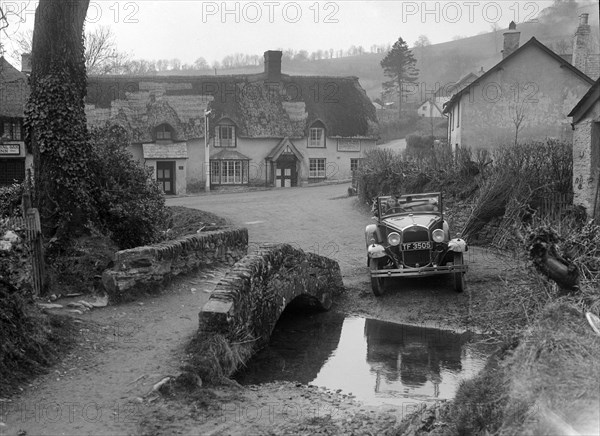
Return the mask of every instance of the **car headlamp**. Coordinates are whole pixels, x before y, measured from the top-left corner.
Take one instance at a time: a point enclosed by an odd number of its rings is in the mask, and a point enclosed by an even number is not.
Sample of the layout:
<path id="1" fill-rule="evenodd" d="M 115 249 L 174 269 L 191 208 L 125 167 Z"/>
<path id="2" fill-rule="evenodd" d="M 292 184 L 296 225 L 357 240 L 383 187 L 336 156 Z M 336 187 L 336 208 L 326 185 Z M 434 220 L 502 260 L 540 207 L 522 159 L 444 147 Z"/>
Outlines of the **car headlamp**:
<path id="1" fill-rule="evenodd" d="M 444 238 L 444 231 L 441 229 L 437 229 L 432 232 L 432 237 L 435 242 L 439 243 L 443 242 Z"/>
<path id="2" fill-rule="evenodd" d="M 392 246 L 396 246 L 400 244 L 401 240 L 401 238 L 400 234 L 396 232 L 393 232 L 389 234 L 387 239 L 389 244 Z"/>

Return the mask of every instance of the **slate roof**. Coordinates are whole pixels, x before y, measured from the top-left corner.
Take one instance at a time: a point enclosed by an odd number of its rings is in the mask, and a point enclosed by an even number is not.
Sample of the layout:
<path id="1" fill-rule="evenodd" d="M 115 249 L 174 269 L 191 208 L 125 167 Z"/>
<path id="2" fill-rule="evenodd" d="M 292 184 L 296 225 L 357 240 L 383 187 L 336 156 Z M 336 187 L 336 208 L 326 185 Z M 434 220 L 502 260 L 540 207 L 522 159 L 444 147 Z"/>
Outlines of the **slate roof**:
<path id="1" fill-rule="evenodd" d="M 119 122 L 134 131 L 133 139 L 141 142 L 151 139 L 152 130 L 159 122 L 168 122 L 175 130 L 175 139 L 180 140 L 204 136 L 204 110 L 208 108 L 212 110 L 209 120 L 212 133 L 214 125 L 224 118 L 229 118 L 236 124 L 238 137 L 262 138 L 305 137 L 311 124 L 318 120 L 324 124 L 329 136 L 348 137 L 375 137 L 377 124 L 376 111 L 356 77 L 291 76 L 282 74 L 278 82 L 268 82 L 265 73 L 251 75 L 172 77 L 101 76 L 88 78 L 88 91 L 86 100 L 88 119 L 92 123 L 110 120 Z"/>
<path id="2" fill-rule="evenodd" d="M 29 89 L 27 76 L 12 66 L 4 57 L 0 57 L 0 116 L 14 118 L 20 118 L 24 117 L 24 111 L 29 95 Z"/>
<path id="3" fill-rule="evenodd" d="M 532 38 L 494 66 L 475 80 L 455 94 L 452 97 L 444 106 L 444 113 L 449 113 L 451 109 L 458 99 L 473 86 L 479 83 L 508 62 L 510 62 L 516 55 L 527 47 L 534 46 L 540 49 L 551 57 L 558 61 L 561 66 L 571 71 L 576 75 L 587 81 L 590 85 L 594 83 L 592 79 L 568 62 L 562 57 L 550 49 L 540 42 L 534 37 Z"/>
<path id="4" fill-rule="evenodd" d="M 592 106 L 594 104 L 600 100 L 600 77 L 581 99 L 571 111 L 567 116 L 573 117 L 573 122 L 576 123 L 580 121 L 584 117 L 587 112 Z"/>

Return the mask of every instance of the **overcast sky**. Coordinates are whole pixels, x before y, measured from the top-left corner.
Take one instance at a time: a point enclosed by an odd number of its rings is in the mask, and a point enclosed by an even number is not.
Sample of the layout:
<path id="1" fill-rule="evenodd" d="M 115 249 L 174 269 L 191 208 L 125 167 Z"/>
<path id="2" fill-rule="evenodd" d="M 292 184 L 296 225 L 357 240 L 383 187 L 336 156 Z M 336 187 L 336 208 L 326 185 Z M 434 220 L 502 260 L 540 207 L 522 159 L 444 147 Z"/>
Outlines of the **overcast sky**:
<path id="1" fill-rule="evenodd" d="M 174 0 L 164 1 L 135 1 L 91 0 L 87 20 L 87 30 L 99 25 L 109 25 L 116 37 L 118 49 L 131 54 L 134 58 L 153 59 L 167 59 L 178 58 L 184 63 L 190 63 L 202 56 L 210 63 L 236 52 L 261 55 L 266 50 L 291 48 L 311 52 L 320 49 L 347 49 L 352 45 L 363 46 L 369 52 L 371 46 L 392 43 L 402 36 L 411 47 L 420 35 L 425 34 L 433 44 L 448 41 L 457 36 L 471 36 L 491 30 L 493 23 L 505 29 L 512 19 L 518 23 L 536 19 L 540 11 L 550 5 L 552 1 L 336 1 L 227 1 Z M 18 12 L 22 19 L 11 18 L 10 25 L 1 36 L 3 42 L 18 32 L 33 28 L 36 1 L 0 0 L 4 10 Z M 13 52 L 9 45 L 5 53 Z"/>

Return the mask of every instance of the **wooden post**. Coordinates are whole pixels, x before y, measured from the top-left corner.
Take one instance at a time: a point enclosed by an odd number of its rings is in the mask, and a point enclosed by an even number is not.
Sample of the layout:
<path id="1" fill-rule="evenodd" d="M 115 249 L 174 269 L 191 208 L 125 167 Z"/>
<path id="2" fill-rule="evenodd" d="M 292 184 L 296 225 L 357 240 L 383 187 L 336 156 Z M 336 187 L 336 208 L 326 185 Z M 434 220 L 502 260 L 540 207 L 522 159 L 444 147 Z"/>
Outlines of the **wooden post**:
<path id="1" fill-rule="evenodd" d="M 41 296 L 45 291 L 45 267 L 44 254 L 43 239 L 41 231 L 41 223 L 39 213 L 36 208 L 32 208 L 31 191 L 27 188 L 22 197 L 22 212 L 25 223 L 27 242 L 31 253 L 32 271 L 32 283 L 35 296 Z"/>
<path id="2" fill-rule="evenodd" d="M 34 208 L 30 208 L 27 212 L 25 218 L 26 218 L 27 238 L 29 241 L 31 246 L 32 260 L 32 270 L 34 294 L 38 297 L 45 292 L 45 270 L 44 251 L 40 218 L 38 210 Z"/>
<path id="3" fill-rule="evenodd" d="M 32 204 L 31 195 L 29 190 L 27 190 L 23 193 L 22 200 L 22 211 L 23 217 L 25 217 L 28 211 L 28 210 L 32 208 Z"/>

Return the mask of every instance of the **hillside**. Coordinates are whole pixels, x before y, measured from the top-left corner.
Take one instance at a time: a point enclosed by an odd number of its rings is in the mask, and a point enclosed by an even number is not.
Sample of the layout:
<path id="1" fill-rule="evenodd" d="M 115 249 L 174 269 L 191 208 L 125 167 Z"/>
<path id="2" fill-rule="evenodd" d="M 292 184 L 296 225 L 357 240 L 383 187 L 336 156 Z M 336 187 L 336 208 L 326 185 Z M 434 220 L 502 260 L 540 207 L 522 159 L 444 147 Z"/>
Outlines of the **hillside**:
<path id="1" fill-rule="evenodd" d="M 429 96 L 425 93 L 445 84 L 454 82 L 469 72 L 477 72 L 483 67 L 486 71 L 500 60 L 503 43 L 503 34 L 508 27 L 487 33 L 453 41 L 413 49 L 420 72 L 419 81 L 421 92 L 408 97 L 410 101 L 420 102 Z M 572 38 L 577 28 L 579 14 L 585 12 L 590 14 L 589 21 L 598 42 L 598 3 L 583 6 L 575 2 L 564 2 L 559 6 L 548 8 L 541 12 L 538 21 L 517 24 L 517 28 L 521 33 L 519 43 L 523 44 L 533 37 L 562 54 L 572 53 Z M 282 72 L 292 75 L 358 76 L 361 84 L 371 99 L 381 97 L 381 83 L 386 80 L 379 63 L 385 54 L 381 53 L 367 53 L 361 55 L 330 59 L 300 62 L 283 59 L 282 64 Z M 263 69 L 262 65 L 222 70 L 218 70 L 216 74 L 246 74 L 261 73 Z M 195 71 L 174 71 L 159 73 L 170 75 L 180 75 L 215 74 L 214 70 Z"/>

